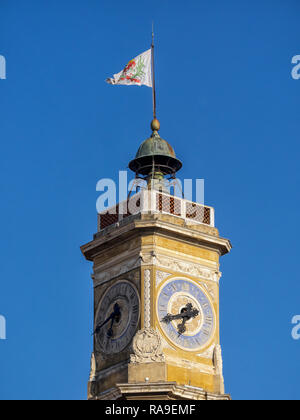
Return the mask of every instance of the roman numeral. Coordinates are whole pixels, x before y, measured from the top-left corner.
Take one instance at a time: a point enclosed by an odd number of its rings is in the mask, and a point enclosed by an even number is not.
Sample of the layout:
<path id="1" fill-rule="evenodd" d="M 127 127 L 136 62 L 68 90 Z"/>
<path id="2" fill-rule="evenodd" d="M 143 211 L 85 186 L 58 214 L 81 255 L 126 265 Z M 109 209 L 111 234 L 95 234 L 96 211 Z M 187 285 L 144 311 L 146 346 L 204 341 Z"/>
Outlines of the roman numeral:
<path id="1" fill-rule="evenodd" d="M 132 311 L 133 313 L 137 313 L 138 311 L 138 305 L 134 305 L 132 309 Z"/>
<path id="2" fill-rule="evenodd" d="M 177 288 L 176 284 L 172 283 L 171 284 L 171 288 L 175 291 L 173 292 L 177 292 Z"/>
<path id="3" fill-rule="evenodd" d="M 163 312 L 167 312 L 167 306 L 162 304 L 159 304 L 159 310 Z"/>

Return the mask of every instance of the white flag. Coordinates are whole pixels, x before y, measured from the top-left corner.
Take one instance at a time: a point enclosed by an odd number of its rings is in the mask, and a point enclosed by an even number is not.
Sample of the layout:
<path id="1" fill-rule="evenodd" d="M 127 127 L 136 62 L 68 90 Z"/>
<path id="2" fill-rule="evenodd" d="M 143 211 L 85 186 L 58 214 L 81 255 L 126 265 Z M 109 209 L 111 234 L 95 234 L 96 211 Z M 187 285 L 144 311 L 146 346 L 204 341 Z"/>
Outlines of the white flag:
<path id="1" fill-rule="evenodd" d="M 123 71 L 117 74 L 115 74 L 113 78 L 106 79 L 107 83 L 115 85 L 139 85 L 137 86 L 145 85 L 152 88 L 151 60 L 151 49 L 149 49 L 132 60 L 127 64 Z"/>

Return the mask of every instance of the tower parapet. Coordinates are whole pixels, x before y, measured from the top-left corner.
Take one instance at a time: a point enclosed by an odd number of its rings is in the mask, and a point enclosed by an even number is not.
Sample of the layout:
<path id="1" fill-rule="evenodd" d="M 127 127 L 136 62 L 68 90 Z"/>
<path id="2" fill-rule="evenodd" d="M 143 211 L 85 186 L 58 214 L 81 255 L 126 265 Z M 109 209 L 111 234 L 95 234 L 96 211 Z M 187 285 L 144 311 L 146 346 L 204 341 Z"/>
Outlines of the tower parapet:
<path id="1" fill-rule="evenodd" d="M 110 226 L 121 222 L 131 216 L 148 213 L 155 214 L 159 213 L 172 215 L 184 219 L 186 223 L 195 224 L 203 224 L 214 228 L 215 222 L 214 209 L 210 207 L 168 194 L 158 191 L 155 189 L 142 189 L 139 193 L 135 194 L 126 201 L 120 203 L 114 206 L 102 213 L 98 214 L 98 232 Z"/>

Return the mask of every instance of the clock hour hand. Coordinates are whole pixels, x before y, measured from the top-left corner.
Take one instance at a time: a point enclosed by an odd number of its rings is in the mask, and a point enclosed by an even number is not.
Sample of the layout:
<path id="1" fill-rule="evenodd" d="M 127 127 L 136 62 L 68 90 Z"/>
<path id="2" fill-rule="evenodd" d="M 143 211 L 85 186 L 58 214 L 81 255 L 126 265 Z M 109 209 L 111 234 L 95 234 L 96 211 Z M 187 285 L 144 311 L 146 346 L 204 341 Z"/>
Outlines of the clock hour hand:
<path id="1" fill-rule="evenodd" d="M 186 331 L 186 327 L 185 325 L 188 320 L 187 318 L 184 318 L 182 323 L 178 324 L 178 332 L 179 336 L 185 333 Z"/>
<path id="2" fill-rule="evenodd" d="M 107 336 L 108 338 L 112 338 L 113 336 L 113 326 L 115 322 L 119 322 L 121 315 L 121 313 L 119 305 L 116 303 L 114 307 L 114 315 L 111 322 L 111 325 L 108 331 L 107 332 Z"/>
<path id="3" fill-rule="evenodd" d="M 112 318 L 111 325 L 108 331 L 107 332 L 107 338 L 112 338 L 113 334 L 113 327 L 115 320 L 115 318 Z"/>
<path id="4" fill-rule="evenodd" d="M 114 322 L 119 320 L 121 315 L 120 307 L 117 302 L 114 306 L 114 310 L 110 316 L 101 324 L 97 326 L 93 334 L 93 335 L 98 334 L 103 327 L 110 321 L 112 321 L 111 326 L 107 333 L 110 338 L 112 335 L 112 329 Z M 110 337 L 109 334 L 109 333 L 111 333 Z"/>

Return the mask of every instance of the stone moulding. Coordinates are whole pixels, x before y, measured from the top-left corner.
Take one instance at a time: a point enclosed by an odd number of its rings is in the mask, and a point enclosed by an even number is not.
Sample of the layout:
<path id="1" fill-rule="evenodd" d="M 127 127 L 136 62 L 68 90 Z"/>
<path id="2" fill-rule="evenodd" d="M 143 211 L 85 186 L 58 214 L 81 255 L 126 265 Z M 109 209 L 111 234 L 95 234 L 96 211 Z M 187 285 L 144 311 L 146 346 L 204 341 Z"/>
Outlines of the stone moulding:
<path id="1" fill-rule="evenodd" d="M 119 389 L 117 388 L 112 388 L 102 393 L 98 396 L 93 398 L 95 400 L 102 400 L 111 401 L 118 400 L 122 398 L 122 395 Z"/>
<path id="2" fill-rule="evenodd" d="M 154 400 L 231 400 L 230 395 L 226 394 L 209 393 L 200 388 L 184 385 L 179 385 L 175 382 L 163 382 L 159 383 L 147 383 L 125 384 L 117 384 L 116 386 L 123 398 L 128 399 L 133 399 L 133 397 L 140 400 L 144 399 L 142 395 L 155 395 Z"/>

